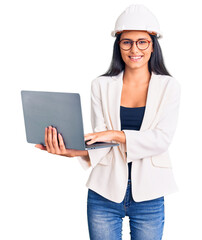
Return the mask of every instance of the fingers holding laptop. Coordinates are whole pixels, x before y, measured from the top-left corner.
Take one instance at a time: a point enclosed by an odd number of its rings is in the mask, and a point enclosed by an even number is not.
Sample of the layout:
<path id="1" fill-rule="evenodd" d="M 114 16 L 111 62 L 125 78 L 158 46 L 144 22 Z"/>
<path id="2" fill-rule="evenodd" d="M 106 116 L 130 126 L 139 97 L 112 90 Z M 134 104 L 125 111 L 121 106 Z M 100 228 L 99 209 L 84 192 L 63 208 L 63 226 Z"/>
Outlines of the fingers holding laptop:
<path id="1" fill-rule="evenodd" d="M 46 150 L 47 152 L 55 154 L 59 153 L 59 148 L 58 144 L 57 133 L 56 129 L 51 126 L 50 126 L 46 128 L 45 129 L 45 145 L 47 146 L 44 146 L 40 144 L 37 144 L 34 146 L 42 150 Z M 58 137 L 59 139 L 59 136 Z M 61 141 L 61 138 L 60 139 Z"/>
<path id="2" fill-rule="evenodd" d="M 45 129 L 45 140 L 46 150 L 50 153 L 60 155 L 64 155 L 71 156 L 71 151 L 70 149 L 66 149 L 63 139 L 60 133 L 58 135 L 56 128 L 50 126 L 46 128 Z"/>
<path id="3" fill-rule="evenodd" d="M 71 153 L 71 151 L 70 149 L 66 149 L 63 139 L 60 133 L 57 133 L 57 132 L 56 128 L 49 127 L 46 131 L 47 131 L 46 137 L 45 141 L 48 147 L 48 152 L 51 153 L 59 155 L 62 155 L 73 156 L 69 153 Z"/>
<path id="4" fill-rule="evenodd" d="M 46 150 L 49 153 L 68 157 L 83 156 L 88 156 L 87 151 L 78 150 L 70 149 L 66 149 L 62 136 L 60 133 L 58 135 L 56 128 L 50 126 L 46 128 L 45 129 L 45 145 L 47 146 L 44 146 L 40 144 L 34 146 L 42 150 Z"/>

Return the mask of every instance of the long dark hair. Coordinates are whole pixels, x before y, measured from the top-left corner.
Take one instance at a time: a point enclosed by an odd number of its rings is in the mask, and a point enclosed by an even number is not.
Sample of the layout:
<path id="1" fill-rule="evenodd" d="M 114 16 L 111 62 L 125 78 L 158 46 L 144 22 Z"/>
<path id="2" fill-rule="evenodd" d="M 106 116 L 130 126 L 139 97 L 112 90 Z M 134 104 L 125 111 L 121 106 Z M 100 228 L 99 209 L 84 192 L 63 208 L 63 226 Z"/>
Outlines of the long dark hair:
<path id="1" fill-rule="evenodd" d="M 162 51 L 160 45 L 156 36 L 157 35 L 150 35 L 151 38 L 153 43 L 153 51 L 151 55 L 150 59 L 148 63 L 149 73 L 153 72 L 158 75 L 166 75 L 171 76 L 165 66 Z M 121 71 L 125 69 L 125 64 L 121 57 L 120 48 L 118 43 L 120 39 L 122 33 L 121 33 L 117 35 L 114 43 L 113 52 L 111 63 L 109 68 L 106 73 L 100 76 L 114 76 L 118 75 Z"/>

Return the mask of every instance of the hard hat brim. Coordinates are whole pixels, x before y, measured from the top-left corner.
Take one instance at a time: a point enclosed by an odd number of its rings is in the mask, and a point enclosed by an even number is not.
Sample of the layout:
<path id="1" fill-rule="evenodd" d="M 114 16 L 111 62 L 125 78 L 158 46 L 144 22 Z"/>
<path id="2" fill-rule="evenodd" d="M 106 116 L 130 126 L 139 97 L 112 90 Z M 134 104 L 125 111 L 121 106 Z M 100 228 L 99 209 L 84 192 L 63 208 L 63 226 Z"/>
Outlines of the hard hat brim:
<path id="1" fill-rule="evenodd" d="M 162 32 L 159 32 L 157 33 L 153 31 L 143 30 L 139 30 L 139 29 L 136 31 L 145 31 L 149 33 L 149 34 L 156 35 L 158 39 L 159 38 L 162 38 L 163 37 Z M 135 30 L 137 29 L 133 29 L 129 30 L 124 30 L 116 31 L 112 31 L 111 34 L 112 37 L 116 37 L 116 35 L 126 31 L 130 31 Z"/>

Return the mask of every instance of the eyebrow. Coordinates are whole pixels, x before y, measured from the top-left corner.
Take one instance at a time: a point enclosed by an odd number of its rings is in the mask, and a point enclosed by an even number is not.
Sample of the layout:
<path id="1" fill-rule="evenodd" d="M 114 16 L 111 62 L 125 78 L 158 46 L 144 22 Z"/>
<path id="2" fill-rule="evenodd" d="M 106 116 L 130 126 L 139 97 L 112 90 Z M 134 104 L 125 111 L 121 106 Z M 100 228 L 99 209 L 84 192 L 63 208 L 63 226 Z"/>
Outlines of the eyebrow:
<path id="1" fill-rule="evenodd" d="M 149 41 L 151 41 L 149 39 L 145 38 L 140 38 L 135 41 L 141 40 L 145 40 L 145 39 Z M 133 40 L 128 38 L 124 38 L 120 40 L 129 40 L 133 41 Z"/>

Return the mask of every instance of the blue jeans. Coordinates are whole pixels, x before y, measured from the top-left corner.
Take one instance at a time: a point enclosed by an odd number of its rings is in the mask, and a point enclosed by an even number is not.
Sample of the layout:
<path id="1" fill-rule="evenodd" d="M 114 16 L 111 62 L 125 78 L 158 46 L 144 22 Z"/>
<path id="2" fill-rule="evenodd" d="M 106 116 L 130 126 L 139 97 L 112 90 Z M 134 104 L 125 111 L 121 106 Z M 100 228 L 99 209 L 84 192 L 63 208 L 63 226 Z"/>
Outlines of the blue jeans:
<path id="1" fill-rule="evenodd" d="M 89 189 L 88 192 L 87 210 L 88 216 L 88 226 L 89 230 L 90 240 L 122 240 L 122 222 L 124 217 L 127 216 L 129 217 L 131 240 L 160 240 L 162 239 L 164 224 L 164 197 L 162 197 L 152 200 L 140 202 L 136 202 L 132 199 L 131 190 L 131 182 L 132 181 L 128 180 L 128 184 L 126 192 L 124 199 L 121 203 L 116 203 L 105 198 L 93 191 Z"/>

